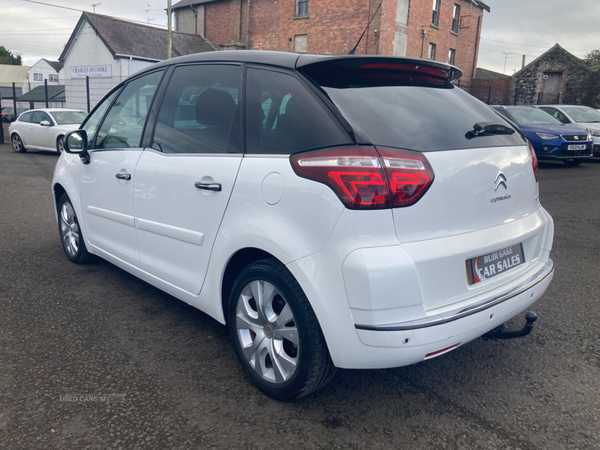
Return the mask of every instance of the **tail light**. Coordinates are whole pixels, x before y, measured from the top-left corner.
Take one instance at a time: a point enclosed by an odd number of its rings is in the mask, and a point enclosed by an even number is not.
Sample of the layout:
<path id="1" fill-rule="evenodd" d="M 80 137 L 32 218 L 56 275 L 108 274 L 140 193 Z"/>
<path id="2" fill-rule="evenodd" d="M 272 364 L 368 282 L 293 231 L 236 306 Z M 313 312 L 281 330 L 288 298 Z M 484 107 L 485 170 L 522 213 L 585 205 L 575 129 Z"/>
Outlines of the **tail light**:
<path id="1" fill-rule="evenodd" d="M 296 154 L 291 157 L 292 166 L 299 176 L 323 183 L 332 189 L 348 209 L 378 209 L 409 206 L 414 204 L 422 197 L 433 182 L 434 174 L 425 156 L 420 153 L 391 149 L 377 149 L 370 147 L 358 147 L 360 148 L 330 149 Z"/>
<path id="2" fill-rule="evenodd" d="M 532 159 L 532 163 L 533 169 L 535 176 L 536 181 L 538 181 L 538 162 L 537 157 L 531 143 L 528 140 L 528 145 L 530 154 Z"/>

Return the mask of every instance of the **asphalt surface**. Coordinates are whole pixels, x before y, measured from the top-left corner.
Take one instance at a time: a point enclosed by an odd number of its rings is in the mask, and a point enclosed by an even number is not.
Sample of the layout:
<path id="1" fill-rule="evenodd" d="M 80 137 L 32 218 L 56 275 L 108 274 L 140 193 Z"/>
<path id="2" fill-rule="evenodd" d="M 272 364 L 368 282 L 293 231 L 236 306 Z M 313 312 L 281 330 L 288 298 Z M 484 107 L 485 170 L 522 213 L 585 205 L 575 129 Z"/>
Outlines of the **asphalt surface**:
<path id="1" fill-rule="evenodd" d="M 527 338 L 492 342 L 479 339 L 446 355 L 413 366 L 386 370 L 340 370 L 328 386 L 308 397 L 284 404 L 263 396 L 245 379 L 231 346 L 226 328 L 207 316 L 102 260 L 83 266 L 72 265 L 62 253 L 49 188 L 57 155 L 43 152 L 16 154 L 7 144 L 0 147 L 0 449 L 289 449 L 335 448 L 430 449 L 600 449 L 600 200 L 600 160 L 571 168 L 559 163 L 540 164 L 540 187 L 542 203 L 555 219 L 556 233 L 552 256 L 556 266 L 555 278 L 545 296 L 532 308 L 540 316 L 532 334 Z M 522 326 L 522 317 L 510 324 Z M 110 395 L 106 402 L 97 396 Z"/>

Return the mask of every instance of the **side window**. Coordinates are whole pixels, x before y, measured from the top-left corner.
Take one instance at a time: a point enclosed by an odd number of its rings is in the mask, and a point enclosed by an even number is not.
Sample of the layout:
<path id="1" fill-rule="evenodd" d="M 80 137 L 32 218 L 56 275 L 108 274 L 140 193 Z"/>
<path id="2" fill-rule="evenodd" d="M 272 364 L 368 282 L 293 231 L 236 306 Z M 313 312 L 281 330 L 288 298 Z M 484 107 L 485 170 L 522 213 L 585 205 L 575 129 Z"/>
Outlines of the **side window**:
<path id="1" fill-rule="evenodd" d="M 33 114 L 32 112 L 27 112 L 29 113 L 24 113 L 20 116 L 19 121 L 22 122 L 26 122 L 31 123 Z"/>
<path id="2" fill-rule="evenodd" d="M 241 66 L 211 64 L 213 65 L 202 65 L 184 66 L 176 68 L 168 86 L 158 117 L 152 147 L 166 153 L 233 153 L 242 151 L 240 143 L 239 92 L 241 81 Z"/>
<path id="3" fill-rule="evenodd" d="M 96 137 L 95 149 L 110 148 L 135 148 L 140 146 L 144 127 L 155 93 L 164 71 L 159 71 L 141 77 L 132 81 L 123 89 L 108 113 Z"/>
<path id="4" fill-rule="evenodd" d="M 41 111 L 35 111 L 31 120 L 34 123 L 38 124 L 43 121 L 47 121 L 51 123 L 52 124 L 53 123 L 49 116 L 45 113 Z"/>
<path id="5" fill-rule="evenodd" d="M 88 138 L 89 143 L 93 142 L 94 135 L 100 122 L 104 116 L 105 112 L 112 103 L 118 91 L 115 91 L 101 103 L 87 119 L 81 128 L 86 131 Z"/>
<path id="6" fill-rule="evenodd" d="M 301 151 L 330 146 L 348 144 L 348 139 L 321 105 L 294 76 L 278 72 L 252 68 L 248 70 L 247 83 L 246 124 L 247 149 L 249 153 L 262 154 L 290 154 Z"/>
<path id="7" fill-rule="evenodd" d="M 554 108 L 550 108 L 546 107 L 547 108 L 539 108 L 541 109 L 563 123 L 570 123 L 570 121 L 558 110 Z"/>

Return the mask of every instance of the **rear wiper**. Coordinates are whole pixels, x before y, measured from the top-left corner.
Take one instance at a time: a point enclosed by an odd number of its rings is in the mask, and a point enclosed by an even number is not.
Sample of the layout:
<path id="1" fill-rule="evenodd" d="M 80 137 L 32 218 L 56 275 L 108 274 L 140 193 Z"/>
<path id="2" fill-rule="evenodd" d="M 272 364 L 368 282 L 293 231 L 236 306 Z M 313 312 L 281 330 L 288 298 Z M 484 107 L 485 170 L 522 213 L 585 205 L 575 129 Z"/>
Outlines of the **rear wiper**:
<path id="1" fill-rule="evenodd" d="M 473 126 L 473 130 L 466 133 L 465 138 L 470 139 L 480 136 L 493 135 L 511 135 L 515 133 L 514 129 L 499 123 L 489 122 L 478 122 Z"/>

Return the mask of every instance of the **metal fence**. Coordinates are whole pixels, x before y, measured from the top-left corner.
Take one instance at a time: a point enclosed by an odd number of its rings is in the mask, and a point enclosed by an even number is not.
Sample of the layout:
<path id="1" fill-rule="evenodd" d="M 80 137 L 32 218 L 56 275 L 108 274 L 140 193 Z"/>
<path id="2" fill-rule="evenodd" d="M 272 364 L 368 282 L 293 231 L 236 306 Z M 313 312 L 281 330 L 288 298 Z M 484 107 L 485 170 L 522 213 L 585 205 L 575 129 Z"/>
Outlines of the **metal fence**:
<path id="1" fill-rule="evenodd" d="M 120 77 L 104 78 L 88 78 L 62 80 L 57 82 L 50 82 L 46 80 L 41 82 L 27 82 L 21 85 L 10 83 L 0 83 L 1 108 L 10 107 L 20 109 L 28 109 L 52 107 L 79 109 L 89 113 L 95 106 L 107 93 L 124 79 Z"/>

